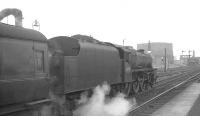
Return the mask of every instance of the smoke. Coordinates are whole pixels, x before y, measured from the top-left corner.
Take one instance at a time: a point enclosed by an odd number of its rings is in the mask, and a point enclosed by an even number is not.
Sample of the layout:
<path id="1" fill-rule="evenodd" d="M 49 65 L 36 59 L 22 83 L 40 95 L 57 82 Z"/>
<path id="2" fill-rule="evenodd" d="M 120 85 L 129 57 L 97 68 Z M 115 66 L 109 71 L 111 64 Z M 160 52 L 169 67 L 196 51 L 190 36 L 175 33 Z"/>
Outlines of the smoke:
<path id="1" fill-rule="evenodd" d="M 110 87 L 106 84 L 101 85 L 103 86 L 98 86 L 94 89 L 93 94 L 91 97 L 92 98 L 87 98 L 87 94 L 82 95 L 80 100 L 77 102 L 81 104 L 73 113 L 74 116 L 126 116 L 128 113 L 131 107 L 132 107 L 135 105 L 136 105 L 135 99 L 129 100 L 125 99 L 125 95 L 121 94 L 122 93 L 117 94 L 114 98 L 109 98 L 108 95 L 110 91 Z"/>

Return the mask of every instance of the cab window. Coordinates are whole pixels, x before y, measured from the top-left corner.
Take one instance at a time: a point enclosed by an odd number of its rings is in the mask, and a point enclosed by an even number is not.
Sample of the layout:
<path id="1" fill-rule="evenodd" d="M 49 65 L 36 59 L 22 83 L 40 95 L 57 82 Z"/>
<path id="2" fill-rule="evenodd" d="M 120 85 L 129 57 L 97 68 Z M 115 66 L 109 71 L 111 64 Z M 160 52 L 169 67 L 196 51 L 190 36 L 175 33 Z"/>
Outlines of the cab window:
<path id="1" fill-rule="evenodd" d="M 35 53 L 35 60 L 36 68 L 36 72 L 38 72 L 43 73 L 44 71 L 44 51 L 38 50 L 36 50 Z"/>

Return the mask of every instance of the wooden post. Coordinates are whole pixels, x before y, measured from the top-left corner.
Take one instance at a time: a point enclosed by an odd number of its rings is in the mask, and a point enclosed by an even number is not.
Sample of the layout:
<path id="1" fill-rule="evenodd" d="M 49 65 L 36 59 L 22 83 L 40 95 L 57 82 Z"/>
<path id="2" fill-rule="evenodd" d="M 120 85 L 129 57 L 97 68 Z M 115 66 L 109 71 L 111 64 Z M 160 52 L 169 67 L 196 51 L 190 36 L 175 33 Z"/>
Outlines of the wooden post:
<path id="1" fill-rule="evenodd" d="M 166 72 L 166 59 L 167 61 L 166 56 L 166 47 L 164 51 L 165 51 L 164 54 L 165 52 L 164 63 L 164 72 Z"/>

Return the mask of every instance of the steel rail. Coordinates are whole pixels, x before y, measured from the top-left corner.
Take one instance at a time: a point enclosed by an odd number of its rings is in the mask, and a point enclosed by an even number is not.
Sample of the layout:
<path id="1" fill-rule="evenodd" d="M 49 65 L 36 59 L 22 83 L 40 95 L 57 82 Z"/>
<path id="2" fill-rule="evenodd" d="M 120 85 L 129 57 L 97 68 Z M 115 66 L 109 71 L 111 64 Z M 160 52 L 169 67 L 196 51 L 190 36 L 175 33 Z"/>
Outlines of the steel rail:
<path id="1" fill-rule="evenodd" d="M 135 106 L 131 106 L 130 111 L 129 109 L 129 113 L 133 112 L 141 108 L 148 103 L 153 101 L 153 100 L 157 99 L 161 96 L 165 94 L 178 87 L 188 82 L 193 78 L 199 75 L 200 75 L 200 72 L 198 73 L 193 76 L 192 76 L 189 78 L 176 85 L 169 89 L 165 91 L 154 97 L 150 99 L 138 106 L 134 108 L 133 107 Z"/>
<path id="2" fill-rule="evenodd" d="M 175 75 L 172 76 L 168 78 L 160 80 L 156 82 L 157 84 L 156 83 L 154 87 L 160 86 L 158 85 L 161 83 L 165 83 L 163 84 L 168 83 L 170 82 L 173 81 L 180 79 L 184 76 L 185 77 L 186 76 L 188 76 L 193 73 L 189 73 L 193 70 L 187 70 L 187 73 L 186 71 L 182 73 Z M 199 70 L 196 70 L 192 72 L 195 73 L 196 71 L 200 71 Z M 161 78 L 163 77 L 158 77 Z"/>
<path id="3" fill-rule="evenodd" d="M 160 72 L 158 71 L 157 73 L 159 77 L 157 78 L 161 78 L 169 75 L 172 74 L 171 76 L 176 75 L 177 72 L 178 73 L 183 73 L 194 70 L 196 68 L 194 67 L 183 67 L 179 69 L 178 67 L 176 70 L 176 68 L 172 70 L 172 69 L 167 70 L 170 72 Z M 199 66 L 198 65 L 198 67 L 199 67 Z M 178 75 L 180 74 L 177 74 Z"/>
<path id="4" fill-rule="evenodd" d="M 190 72 L 194 70 L 195 69 L 188 69 L 183 71 L 178 70 L 180 71 L 175 71 L 176 73 L 180 73 L 178 74 L 170 75 L 170 73 L 162 76 L 160 76 L 157 78 L 159 81 L 157 82 L 162 82 L 167 80 L 165 79 L 163 79 L 161 78 L 168 76 L 170 76 L 170 78 L 167 78 L 167 79 L 171 79 L 171 77 L 180 77 L 178 76 L 184 75 L 189 73 L 187 72 Z M 174 73 L 173 71 L 172 73 Z M 161 80 L 159 80 L 159 79 L 160 79 Z"/>

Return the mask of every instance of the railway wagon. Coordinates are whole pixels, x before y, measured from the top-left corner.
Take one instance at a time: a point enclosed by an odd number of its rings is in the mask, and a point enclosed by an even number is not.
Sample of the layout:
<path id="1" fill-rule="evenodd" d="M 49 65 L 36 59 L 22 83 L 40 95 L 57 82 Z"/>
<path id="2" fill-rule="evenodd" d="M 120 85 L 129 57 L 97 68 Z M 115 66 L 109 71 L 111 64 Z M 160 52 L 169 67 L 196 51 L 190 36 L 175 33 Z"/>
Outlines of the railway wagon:
<path id="1" fill-rule="evenodd" d="M 49 95 L 49 88 L 48 75 L 49 71 L 48 62 L 48 50 L 46 42 L 47 39 L 39 32 L 32 30 L 23 28 L 0 23 L 0 115 L 9 114 L 20 110 L 28 108 L 23 106 L 27 105 L 27 107 L 29 103 L 39 102 L 43 103 L 43 100 L 47 99 Z M 16 115 L 18 114 L 13 114 Z"/>
<path id="2" fill-rule="evenodd" d="M 187 65 L 192 66 L 199 65 L 200 61 L 199 59 L 200 59 L 199 57 L 192 57 L 188 59 L 187 64 Z"/>

